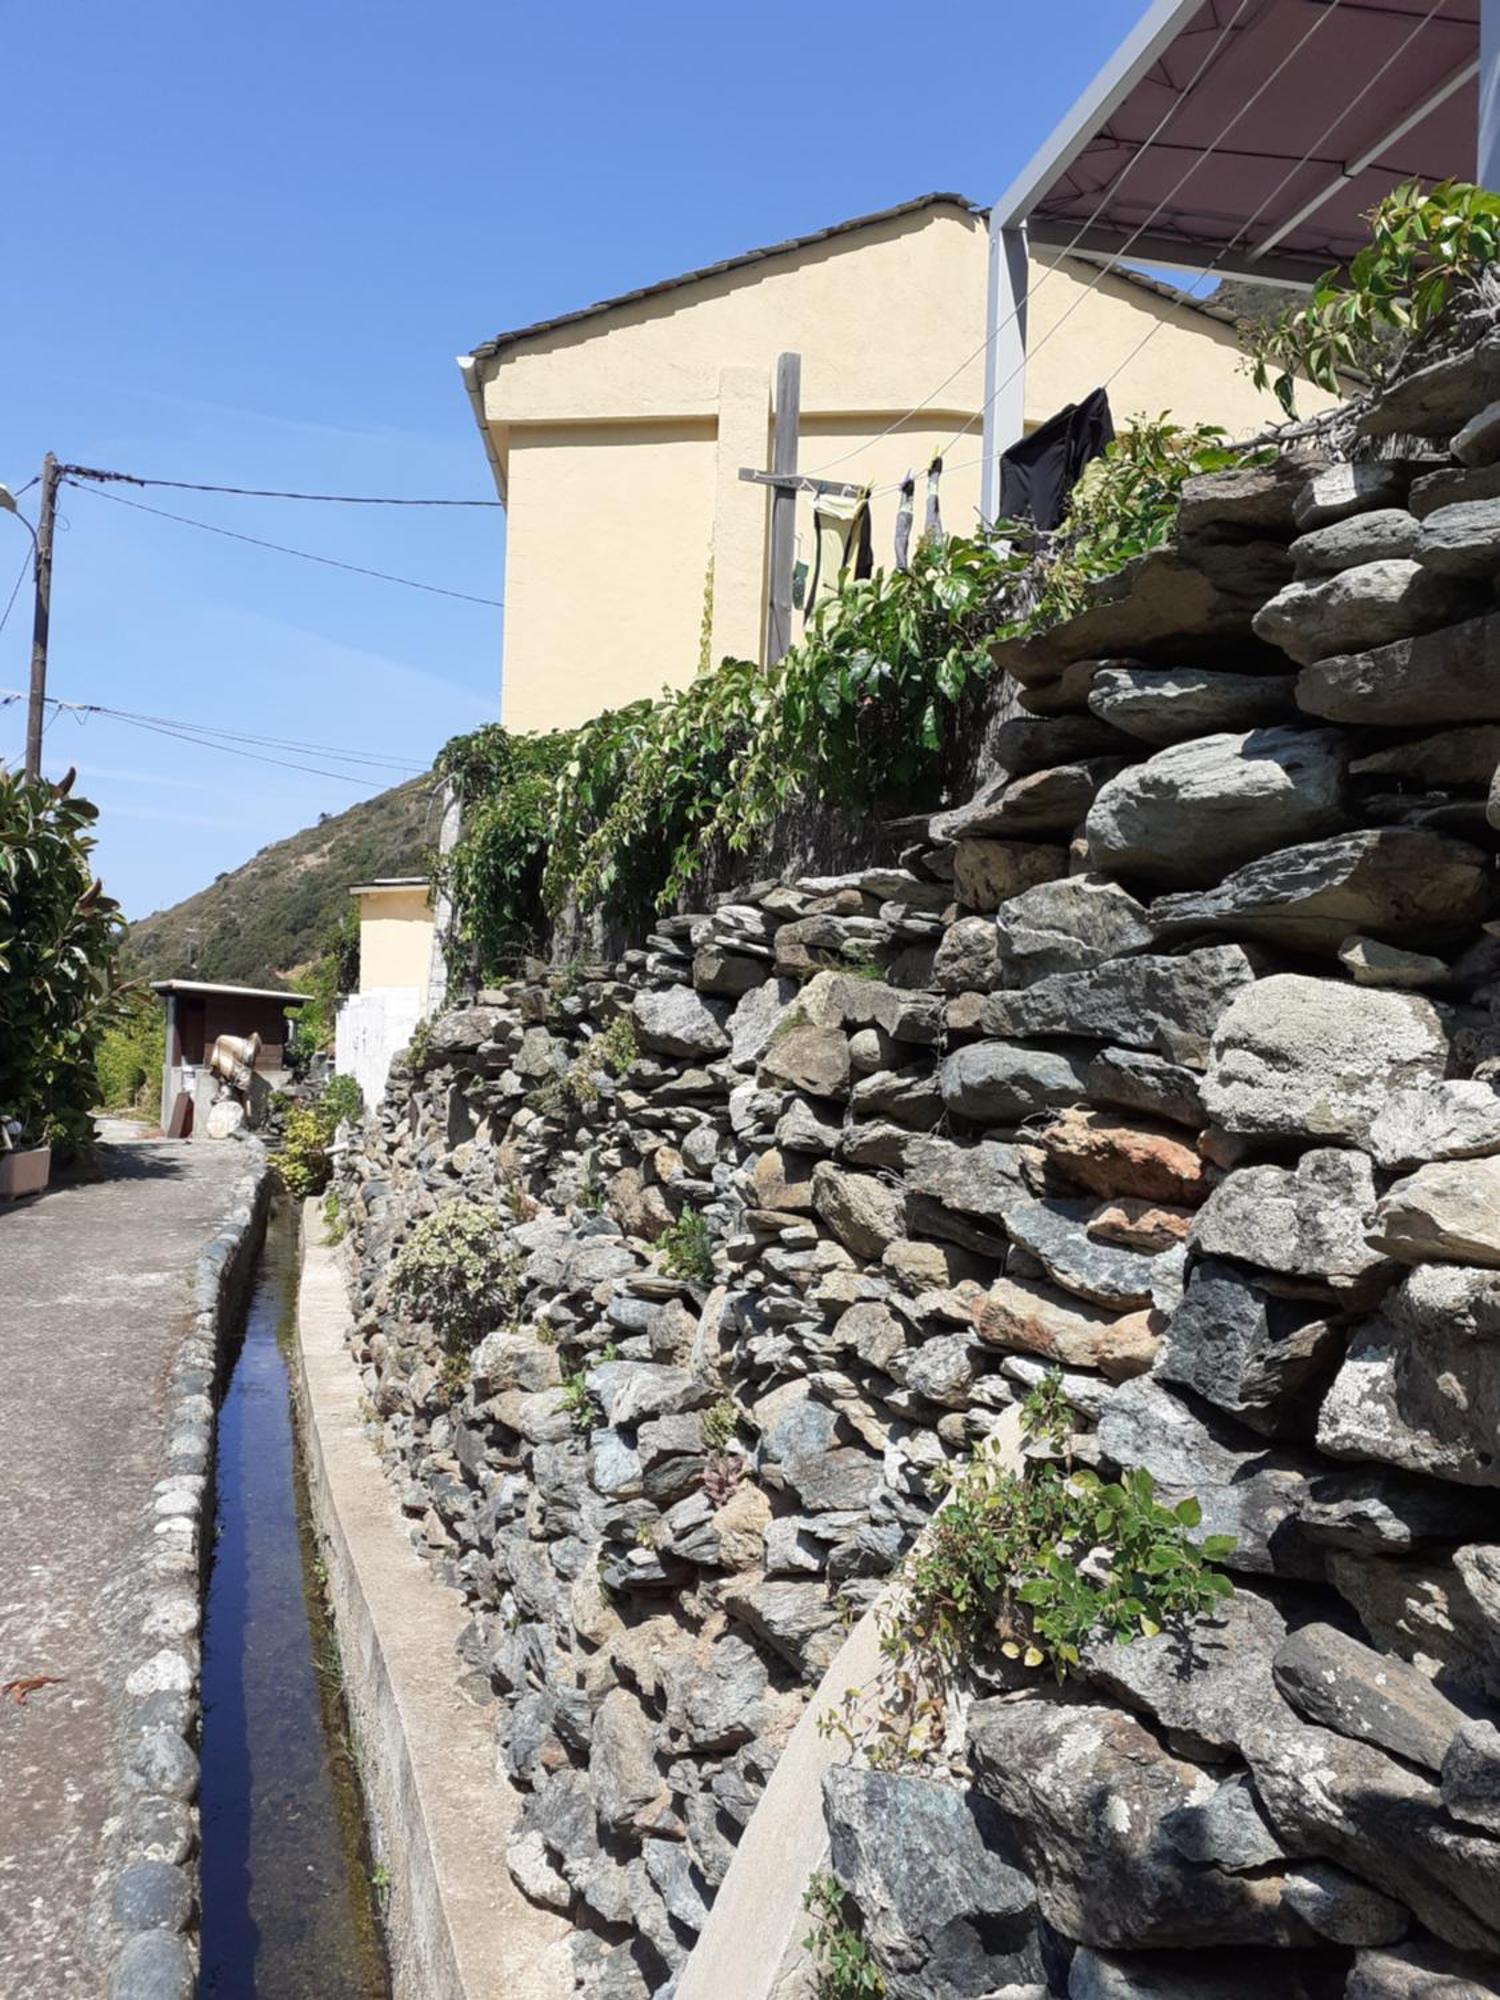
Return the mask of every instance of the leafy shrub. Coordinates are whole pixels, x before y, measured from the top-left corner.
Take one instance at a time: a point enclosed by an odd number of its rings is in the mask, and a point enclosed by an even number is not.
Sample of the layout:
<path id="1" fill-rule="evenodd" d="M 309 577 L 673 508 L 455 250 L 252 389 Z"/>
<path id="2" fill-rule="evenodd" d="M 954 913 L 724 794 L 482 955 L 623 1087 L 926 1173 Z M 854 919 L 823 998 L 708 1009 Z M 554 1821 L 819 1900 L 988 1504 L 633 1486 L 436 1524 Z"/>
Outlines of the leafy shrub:
<path id="1" fill-rule="evenodd" d="M 94 1056 L 101 1036 L 117 1018 L 120 1004 L 115 978 L 123 924 L 116 903 L 105 894 L 88 861 L 95 843 L 87 831 L 98 815 L 95 806 L 71 795 L 73 772 L 58 783 L 29 780 L 0 768 L 0 1120 L 18 1120 L 23 1143 L 51 1142 L 63 1156 L 86 1151 L 92 1143 L 91 1111 L 98 1087 Z"/>
<path id="2" fill-rule="evenodd" d="M 514 1314 L 519 1292 L 519 1266 L 494 1211 L 469 1202 L 451 1202 L 419 1221 L 394 1259 L 390 1270 L 391 1297 L 398 1309 L 412 1319 L 429 1322 L 450 1351 L 461 1351 L 472 1345 L 486 1330 Z"/>
<path id="3" fill-rule="evenodd" d="M 278 1173 L 288 1194 L 298 1200 L 321 1194 L 327 1185 L 332 1172 L 326 1146 L 332 1136 L 332 1127 L 324 1123 L 315 1106 L 293 1105 L 286 1110 L 283 1125 L 282 1148 L 277 1160 Z"/>
<path id="4" fill-rule="evenodd" d="M 804 1908 L 812 1919 L 812 1928 L 803 1941 L 803 1948 L 812 1957 L 815 2000 L 881 2000 L 888 1988 L 851 1914 L 851 1903 L 832 1874 L 816 1874 L 812 1878 L 804 1895 Z"/>
<path id="5" fill-rule="evenodd" d="M 491 974 L 512 967 L 522 954 L 540 944 L 547 926 L 540 895 L 542 875 L 555 817 L 557 782 L 571 752 L 572 732 L 561 731 L 517 736 L 494 724 L 448 742 L 435 767 L 455 784 L 463 809 L 462 836 L 455 848 L 438 862 L 439 881 L 452 897 L 455 915 L 449 954 L 460 967 L 472 961 L 478 970 Z"/>
<path id="6" fill-rule="evenodd" d="M 1257 388 L 1271 387 L 1289 416 L 1295 414 L 1295 376 L 1300 371 L 1329 393 L 1340 394 L 1340 370 L 1380 378 L 1403 343 L 1415 342 L 1500 259 L 1500 194 L 1467 183 L 1444 181 L 1425 193 L 1414 180 L 1396 187 L 1370 213 L 1371 241 L 1353 257 L 1346 273 L 1332 270 L 1319 280 L 1308 300 L 1263 323 L 1246 322 L 1241 330 L 1251 356 L 1251 372 Z"/>
<path id="7" fill-rule="evenodd" d="M 703 1417 L 703 1436 L 709 1451 L 716 1454 L 724 1452 L 735 1438 L 738 1424 L 738 1410 L 732 1398 L 726 1395 L 716 1399 Z"/>
<path id="8" fill-rule="evenodd" d="M 353 1076 L 335 1075 L 312 1104 L 290 1105 L 284 1114 L 281 1151 L 276 1164 L 287 1193 L 297 1200 L 322 1193 L 328 1184 L 333 1167 L 327 1151 L 340 1121 L 360 1117 L 363 1097 Z"/>
<path id="9" fill-rule="evenodd" d="M 322 1206 L 322 1217 L 326 1242 L 334 1247 L 343 1241 L 347 1231 L 347 1224 L 342 1212 L 339 1196 L 335 1189 L 329 1188 L 325 1194 Z"/>
<path id="10" fill-rule="evenodd" d="M 358 985 L 360 943 L 358 913 L 351 902 L 323 934 L 319 951 L 298 976 L 298 988 L 311 996 L 295 1015 L 295 1030 L 287 1064 L 298 1078 L 306 1076 L 316 1056 L 331 1052 L 334 1046 L 338 1000 Z"/>
<path id="11" fill-rule="evenodd" d="M 897 1765 L 929 1755 L 944 1738 L 949 1684 L 975 1660 L 993 1651 L 1027 1669 L 1049 1669 L 1059 1681 L 1079 1671 L 1084 1647 L 1094 1639 L 1129 1641 L 1187 1621 L 1232 1595 L 1232 1581 L 1218 1566 L 1234 1549 L 1232 1537 L 1189 1538 L 1202 1516 L 1192 1496 L 1170 1509 L 1157 1500 L 1153 1479 L 1144 1468 L 1127 1469 L 1112 1483 L 1071 1462 L 1066 1449 L 1073 1423 L 1055 1370 L 1022 1405 L 1022 1429 L 1033 1446 L 1020 1473 L 1007 1470 L 989 1450 L 980 1449 L 953 1481 L 947 1502 L 907 1560 L 899 1609 L 880 1633 L 886 1671 L 872 1707 L 858 1690 L 819 1723 L 824 1732 L 842 1735 L 877 1765 Z"/>
<path id="12" fill-rule="evenodd" d="M 1163 416 L 1125 429 L 1086 470 L 1072 493 L 1064 522 L 1048 540 L 1034 575 L 1039 586 L 1032 604 L 1002 625 L 999 636 L 1012 637 L 1042 629 L 1076 614 L 1085 604 L 1088 586 L 1134 558 L 1164 545 L 1174 532 L 1183 485 L 1189 477 L 1253 460 L 1255 455 L 1234 449 L 1218 426 L 1183 427 Z M 1011 533 L 1028 541 L 1031 531 L 1012 524 Z"/>
<path id="13" fill-rule="evenodd" d="M 599 1421 L 599 1413 L 587 1385 L 586 1372 L 581 1370 L 567 1379 L 562 1392 L 562 1407 L 567 1412 L 572 1427 L 579 1435 L 588 1436 Z"/>
<path id="14" fill-rule="evenodd" d="M 714 1275 L 711 1238 L 704 1217 L 696 1210 L 685 1210 L 657 1239 L 661 1268 L 668 1276 L 692 1282 L 711 1283 Z"/>
<path id="15" fill-rule="evenodd" d="M 111 1110 L 157 1109 L 164 1056 L 164 1014 L 156 996 L 138 989 L 123 995 L 119 1017 L 99 1038 L 95 1056 L 98 1103 Z"/>

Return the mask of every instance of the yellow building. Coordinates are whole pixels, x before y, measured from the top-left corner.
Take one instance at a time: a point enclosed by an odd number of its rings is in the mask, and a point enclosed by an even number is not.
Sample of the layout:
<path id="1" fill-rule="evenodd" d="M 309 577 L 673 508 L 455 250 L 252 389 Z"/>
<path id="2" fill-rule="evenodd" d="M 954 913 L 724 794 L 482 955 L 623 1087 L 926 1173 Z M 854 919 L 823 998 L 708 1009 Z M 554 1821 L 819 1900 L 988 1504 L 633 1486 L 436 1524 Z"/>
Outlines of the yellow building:
<path id="1" fill-rule="evenodd" d="M 430 884 L 426 878 L 382 878 L 352 886 L 359 921 L 359 990 L 340 1001 L 337 1015 L 335 1069 L 358 1079 L 365 1104 L 372 1107 L 383 1099 L 391 1057 L 409 1042 L 412 1032 L 428 1010 L 433 965 L 435 924 Z"/>
<path id="2" fill-rule="evenodd" d="M 872 487 L 874 562 L 891 566 L 900 480 L 916 472 L 918 529 L 928 461 L 944 452 L 940 497 L 944 526 L 963 533 L 977 523 L 985 368 L 988 239 L 985 214 L 956 195 L 934 194 L 505 334 L 459 360 L 507 518 L 502 722 L 519 731 L 565 726 L 692 677 L 702 659 L 764 657 L 768 489 L 740 480 L 741 467 L 767 467 L 777 355 L 801 354 L 800 471 Z M 1276 420 L 1276 404 L 1250 385 L 1230 318 L 1137 276 L 1043 250 L 1031 258 L 1025 417 L 1028 429 L 1108 380 L 1117 425 L 1139 414 L 1221 424 L 1238 436 Z M 798 557 L 812 560 L 811 502 L 798 495 Z"/>

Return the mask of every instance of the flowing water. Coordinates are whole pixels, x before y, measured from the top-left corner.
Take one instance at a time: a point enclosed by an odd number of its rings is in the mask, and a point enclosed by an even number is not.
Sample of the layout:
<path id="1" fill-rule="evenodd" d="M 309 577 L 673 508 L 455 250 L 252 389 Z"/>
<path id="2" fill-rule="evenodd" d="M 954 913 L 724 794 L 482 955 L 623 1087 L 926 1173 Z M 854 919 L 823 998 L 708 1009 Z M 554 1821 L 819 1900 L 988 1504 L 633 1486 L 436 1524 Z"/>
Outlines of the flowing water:
<path id="1" fill-rule="evenodd" d="M 388 1989 L 356 1776 L 346 1741 L 333 1636 L 325 1610 L 294 1430 L 288 1358 L 296 1318 L 297 1226 L 288 1204 L 275 1212 L 218 1420 L 216 1535 L 204 1625 L 202 1768 L 202 1953 L 199 2000 L 386 2000 Z"/>

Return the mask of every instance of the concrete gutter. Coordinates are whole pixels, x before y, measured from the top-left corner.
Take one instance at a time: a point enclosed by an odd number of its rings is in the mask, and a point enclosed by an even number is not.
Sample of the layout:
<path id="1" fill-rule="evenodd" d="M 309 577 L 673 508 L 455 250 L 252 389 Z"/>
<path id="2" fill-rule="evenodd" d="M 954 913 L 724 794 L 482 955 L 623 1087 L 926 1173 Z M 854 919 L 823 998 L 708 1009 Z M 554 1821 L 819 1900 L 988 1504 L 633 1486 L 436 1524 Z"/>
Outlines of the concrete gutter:
<path id="1" fill-rule="evenodd" d="M 842 1712 L 845 1693 L 871 1686 L 881 1670 L 880 1626 L 898 1606 L 899 1584 L 867 1610 L 837 1653 L 793 1732 L 747 1826 L 676 1988 L 675 2000 L 802 2000 L 813 1991 L 807 1955 L 800 1944 L 810 1924 L 802 1902 L 810 1878 L 824 1865 L 828 1847 L 821 1800 L 824 1771 L 849 1759 L 848 1745 L 839 1734 L 820 1735 L 820 1718 Z M 1022 1466 L 1020 1412 L 1015 1406 L 1002 1413 L 991 1434 L 998 1462 L 1013 1472 Z"/>
<path id="2" fill-rule="evenodd" d="M 302 1438 L 314 1524 L 324 1556 L 355 1751 L 362 1776 L 373 1851 L 389 1878 L 385 1921 L 395 2000 L 569 2000 L 573 1987 L 567 1921 L 528 1903 L 509 1878 L 504 1859 L 508 1835 L 524 1802 L 497 1764 L 492 1711 L 469 1702 L 458 1688 L 457 1640 L 467 1621 L 460 1597 L 440 1586 L 413 1547 L 391 1488 L 363 1425 L 361 1380 L 346 1342 L 352 1321 L 338 1260 L 324 1240 L 318 1203 L 304 1203 L 297 1356 Z"/>

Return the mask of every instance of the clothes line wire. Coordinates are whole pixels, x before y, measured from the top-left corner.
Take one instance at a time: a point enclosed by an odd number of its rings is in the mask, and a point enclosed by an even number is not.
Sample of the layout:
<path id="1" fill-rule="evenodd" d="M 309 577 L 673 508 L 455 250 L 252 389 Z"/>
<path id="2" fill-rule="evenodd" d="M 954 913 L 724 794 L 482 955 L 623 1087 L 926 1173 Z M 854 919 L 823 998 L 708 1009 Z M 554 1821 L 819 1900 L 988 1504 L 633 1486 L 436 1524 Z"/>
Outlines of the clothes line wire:
<path id="1" fill-rule="evenodd" d="M 1053 262 L 1044 267 L 1035 285 L 1029 288 L 1027 301 L 1017 304 L 917 406 L 872 438 L 810 469 L 809 477 L 816 477 L 850 460 L 897 432 L 926 408 L 1019 317 L 1025 305 L 1039 293 L 1061 263 L 1078 246 L 1137 165 L 1187 101 L 1253 0 L 1240 0 L 1232 16 L 1223 24 L 1202 61 L 1117 177 L 1106 186 L 1094 208 Z"/>
<path id="2" fill-rule="evenodd" d="M 1343 104 L 1309 149 L 1288 171 L 1205 268 L 1205 275 L 1211 275 L 1225 257 L 1292 181 L 1305 165 L 1429 25 L 1446 4 L 1446 0 L 1433 0 L 1432 6 L 1377 68 L 1357 94 Z M 1160 330 L 1165 321 L 1159 318 L 1105 380 L 1106 390 L 1124 369 L 1129 366 Z"/>
<path id="3" fill-rule="evenodd" d="M 1023 374 L 1028 362 L 1048 344 L 1129 253 L 1131 245 L 1141 237 L 1192 176 L 1218 148 L 1291 63 L 1334 16 L 1342 0 L 1329 0 L 1256 90 L 1246 98 L 1206 149 L 1196 153 L 1192 163 L 1175 181 L 1144 220 L 1138 224 L 1118 250 L 1103 261 L 1093 280 L 1038 340 L 1030 345 L 1021 362 L 988 394 L 979 411 L 969 418 L 941 449 L 944 457 L 986 414 L 1006 389 Z M 1297 164 L 1301 167 L 1314 149 L 1310 149 Z"/>
<path id="4" fill-rule="evenodd" d="M 503 601 L 401 576 L 270 541 L 184 515 L 155 507 L 106 490 L 99 485 L 70 478 L 65 483 L 110 502 L 267 550 L 291 556 L 358 575 L 449 598 L 493 608 L 503 608 Z"/>

